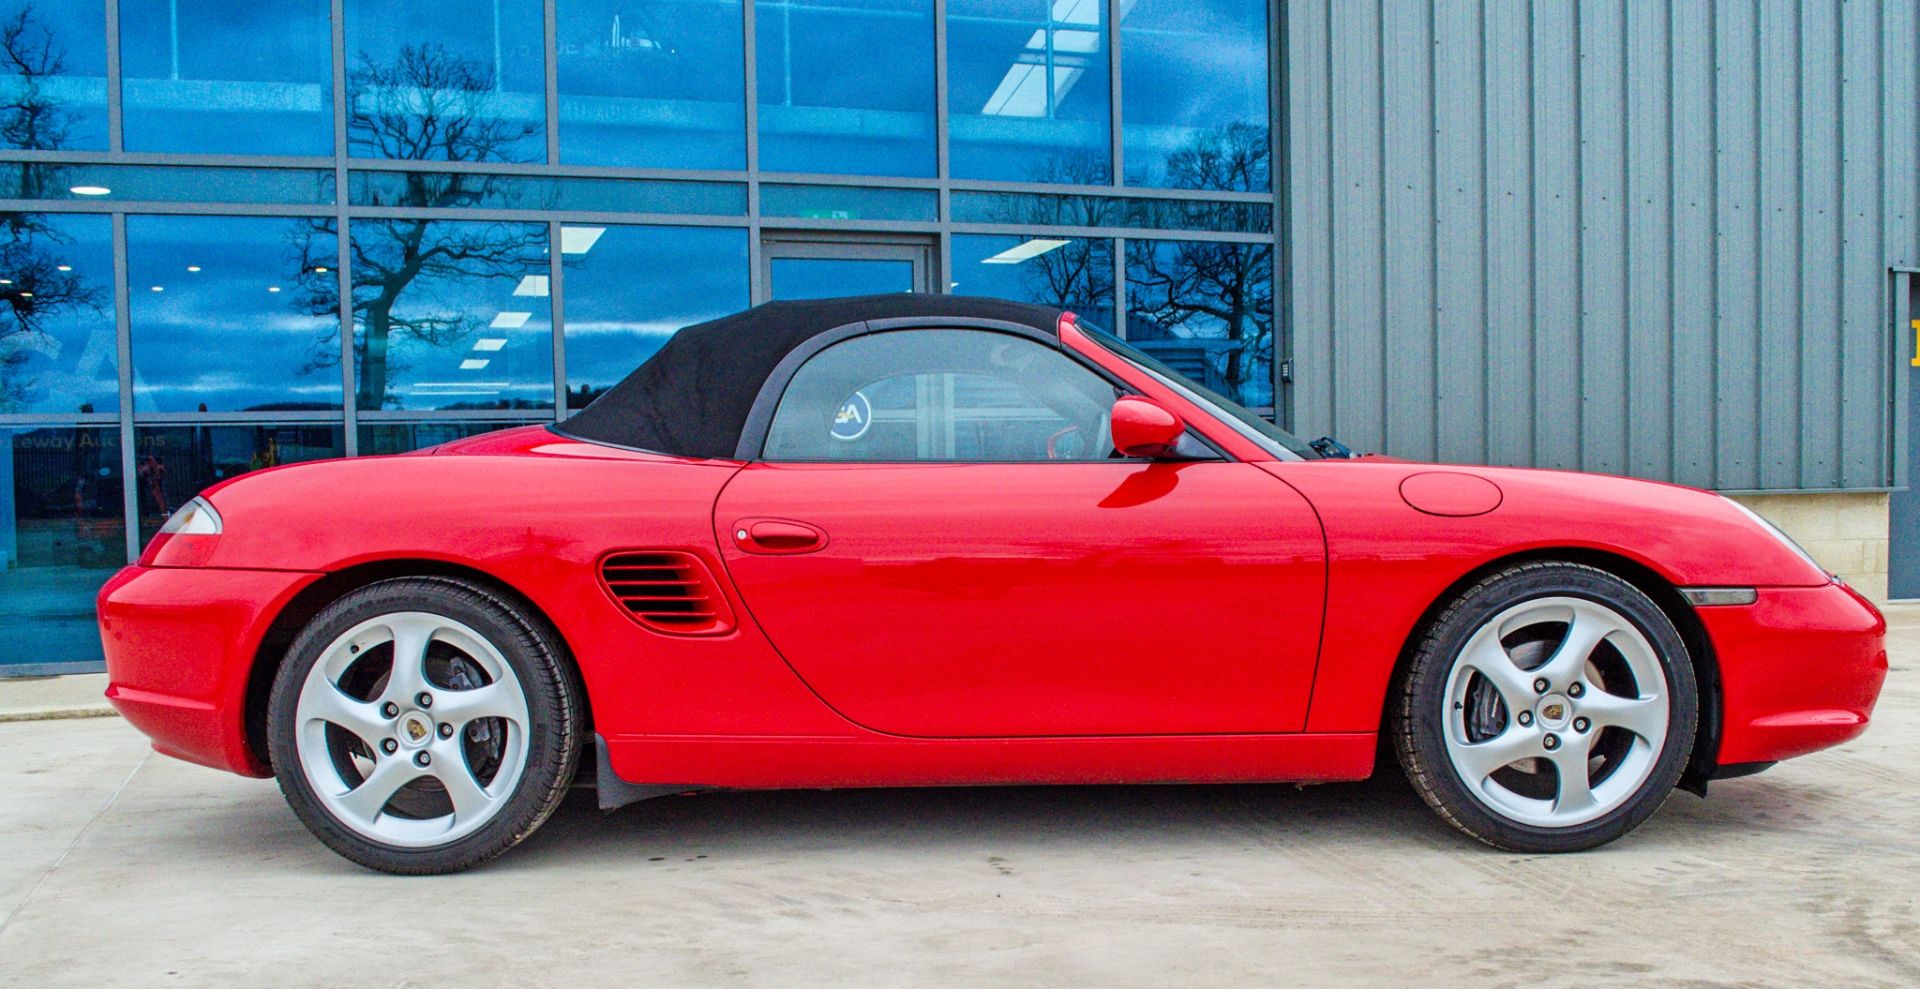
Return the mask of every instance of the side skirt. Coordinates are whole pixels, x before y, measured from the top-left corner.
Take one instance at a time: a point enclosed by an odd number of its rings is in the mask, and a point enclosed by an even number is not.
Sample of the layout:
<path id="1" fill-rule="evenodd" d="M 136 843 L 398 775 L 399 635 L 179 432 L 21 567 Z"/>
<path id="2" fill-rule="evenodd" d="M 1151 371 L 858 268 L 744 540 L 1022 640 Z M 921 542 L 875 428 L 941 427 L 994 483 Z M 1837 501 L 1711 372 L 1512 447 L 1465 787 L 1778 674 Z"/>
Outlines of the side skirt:
<path id="1" fill-rule="evenodd" d="M 875 735 L 850 737 L 596 736 L 601 807 L 610 808 L 646 798 L 704 788 L 756 789 L 976 785 L 1266 782 L 1327 782 L 1365 779 L 1373 771 L 1376 743 L 1375 733 L 958 739 L 917 739 Z"/>

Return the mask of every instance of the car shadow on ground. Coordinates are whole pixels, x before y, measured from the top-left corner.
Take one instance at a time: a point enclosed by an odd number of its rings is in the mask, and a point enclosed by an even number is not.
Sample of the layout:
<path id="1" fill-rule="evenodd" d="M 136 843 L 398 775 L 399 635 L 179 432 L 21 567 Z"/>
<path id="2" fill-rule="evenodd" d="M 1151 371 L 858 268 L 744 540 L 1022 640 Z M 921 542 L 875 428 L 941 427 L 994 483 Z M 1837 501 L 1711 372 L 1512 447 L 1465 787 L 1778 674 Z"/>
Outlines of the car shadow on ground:
<path id="1" fill-rule="evenodd" d="M 971 853 L 984 845 L 1030 850 L 1154 845 L 1227 851 L 1268 844 L 1363 855 L 1370 850 L 1446 848 L 1472 853 L 1492 850 L 1453 831 L 1429 810 L 1398 771 L 1360 782 L 1303 786 L 1287 784 L 974 787 L 714 792 L 656 798 L 606 812 L 598 809 L 592 789 L 576 789 L 536 836 L 500 862 L 500 867 L 536 869 L 561 862 L 697 860 L 704 856 L 829 852 L 882 846 L 895 850 Z M 1679 791 L 1633 838 L 1634 845 L 1691 845 L 1716 836 L 1817 828 L 1823 816 L 1843 809 L 1820 788 L 1747 779 L 1716 784 L 1710 801 Z"/>

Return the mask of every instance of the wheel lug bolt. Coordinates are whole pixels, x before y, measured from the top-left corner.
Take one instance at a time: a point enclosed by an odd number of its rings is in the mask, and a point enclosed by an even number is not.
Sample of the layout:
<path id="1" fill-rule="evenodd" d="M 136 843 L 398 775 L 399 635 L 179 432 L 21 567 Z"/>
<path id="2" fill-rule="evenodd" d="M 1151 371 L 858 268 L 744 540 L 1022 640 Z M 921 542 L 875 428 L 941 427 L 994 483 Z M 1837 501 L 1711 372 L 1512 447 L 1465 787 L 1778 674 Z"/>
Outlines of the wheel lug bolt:
<path id="1" fill-rule="evenodd" d="M 428 692 L 422 691 L 416 697 L 416 703 L 422 708 L 431 708 L 432 698 Z"/>
<path id="2" fill-rule="evenodd" d="M 1568 686 L 1567 692 L 1570 697 L 1578 698 L 1584 694 L 1584 688 L 1582 684 L 1576 682 Z"/>
<path id="3" fill-rule="evenodd" d="M 1549 682 L 1545 677 L 1536 678 L 1533 685 L 1537 693 L 1543 694 L 1547 692 L 1550 686 Z"/>
<path id="4" fill-rule="evenodd" d="M 396 703 L 389 702 L 382 705 L 382 712 L 385 717 L 391 718 L 397 716 L 399 710 Z"/>
<path id="5" fill-rule="evenodd" d="M 415 759 L 416 764 L 422 767 L 428 766 L 431 761 L 431 757 L 429 753 L 423 751 L 416 754 Z"/>
<path id="6" fill-rule="evenodd" d="M 1517 716 L 1517 722 L 1522 726 L 1530 726 L 1533 722 L 1533 716 L 1531 712 L 1525 711 L 1521 711 Z"/>
<path id="7" fill-rule="evenodd" d="M 450 738 L 454 733 L 454 729 L 452 725 L 447 723 L 441 723 L 438 727 L 438 733 L 441 738 Z"/>
<path id="8" fill-rule="evenodd" d="M 396 752 L 398 748 L 398 742 L 390 738 L 382 741 L 381 746 L 383 751 L 388 754 Z"/>
<path id="9" fill-rule="evenodd" d="M 1557 749 L 1561 742 L 1556 734 L 1546 734 L 1542 740 L 1544 748 L 1551 751 Z"/>
<path id="10" fill-rule="evenodd" d="M 1590 728 L 1590 721 L 1584 717 L 1579 717 L 1574 720 L 1573 725 L 1574 729 L 1578 732 L 1584 733 Z"/>

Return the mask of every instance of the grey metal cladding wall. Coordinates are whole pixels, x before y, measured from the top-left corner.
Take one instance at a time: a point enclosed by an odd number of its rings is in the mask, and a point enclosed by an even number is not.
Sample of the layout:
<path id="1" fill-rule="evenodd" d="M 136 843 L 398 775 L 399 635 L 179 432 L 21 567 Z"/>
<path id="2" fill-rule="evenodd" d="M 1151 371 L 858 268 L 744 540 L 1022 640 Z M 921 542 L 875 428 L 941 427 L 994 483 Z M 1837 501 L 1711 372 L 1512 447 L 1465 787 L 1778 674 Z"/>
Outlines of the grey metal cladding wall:
<path id="1" fill-rule="evenodd" d="M 1417 458 L 1589 469 L 1733 490 L 1872 488 L 1894 485 L 1892 376 L 1907 354 L 1888 317 L 1888 266 L 1920 263 L 1920 75 L 1920 0 L 1530 3 L 1495 0 L 1300 0 L 1284 3 L 1289 327 L 1293 336 L 1295 423 L 1309 434 L 1331 433 L 1358 447 Z"/>

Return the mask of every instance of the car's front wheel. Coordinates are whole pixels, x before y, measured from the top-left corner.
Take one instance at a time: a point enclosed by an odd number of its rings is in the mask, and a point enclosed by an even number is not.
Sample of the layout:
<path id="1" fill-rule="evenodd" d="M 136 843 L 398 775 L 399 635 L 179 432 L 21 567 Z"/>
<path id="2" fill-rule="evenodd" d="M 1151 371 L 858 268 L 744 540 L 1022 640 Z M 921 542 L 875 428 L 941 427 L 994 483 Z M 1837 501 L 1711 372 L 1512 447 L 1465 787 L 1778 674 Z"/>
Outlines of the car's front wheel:
<path id="1" fill-rule="evenodd" d="M 579 702 L 552 635 L 509 602 L 477 585 L 443 578 L 410 578 L 379 582 L 342 597 L 315 617 L 294 641 L 273 685 L 268 714 L 269 753 L 282 790 L 295 813 L 329 848 L 362 865 L 390 873 L 423 874 L 463 870 L 497 856 L 530 835 L 556 808 L 574 774 L 579 732 Z"/>
<path id="2" fill-rule="evenodd" d="M 1535 562 L 1496 572 L 1462 593 L 1431 623 L 1411 658 L 1389 709 L 1389 727 L 1401 766 L 1427 803 L 1458 829 L 1499 848 L 1537 852 L 1581 850 L 1611 841 L 1647 820 L 1675 788 L 1691 752 L 1698 718 L 1697 685 L 1685 643 L 1667 615 L 1639 589 L 1613 574 L 1573 563 Z"/>

